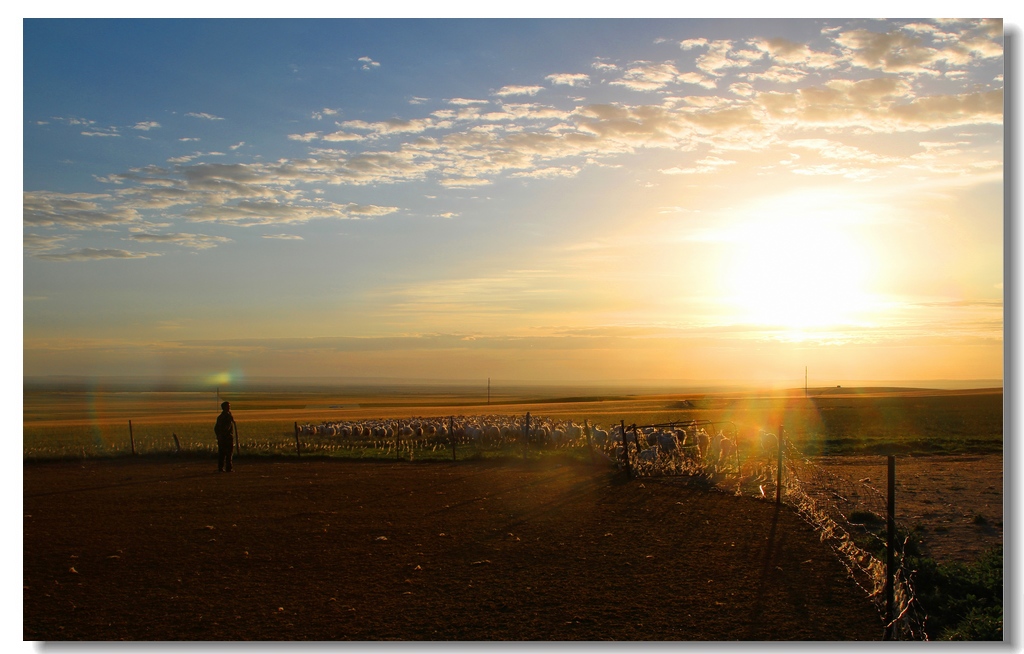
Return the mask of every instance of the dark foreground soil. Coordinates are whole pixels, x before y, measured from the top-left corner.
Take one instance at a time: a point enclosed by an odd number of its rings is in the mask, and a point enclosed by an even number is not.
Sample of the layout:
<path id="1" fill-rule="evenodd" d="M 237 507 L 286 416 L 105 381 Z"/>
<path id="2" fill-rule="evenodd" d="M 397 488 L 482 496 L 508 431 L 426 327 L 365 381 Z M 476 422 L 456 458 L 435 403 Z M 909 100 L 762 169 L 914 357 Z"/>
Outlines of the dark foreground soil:
<path id="1" fill-rule="evenodd" d="M 777 511 L 772 503 L 703 490 L 679 478 L 625 482 L 606 471 L 577 465 L 518 463 L 369 463 L 314 460 L 240 460 L 231 474 L 218 474 L 211 460 L 122 460 L 24 464 L 24 640 L 675 640 L 880 640 L 883 626 L 876 611 L 820 538 L 787 508 Z"/>

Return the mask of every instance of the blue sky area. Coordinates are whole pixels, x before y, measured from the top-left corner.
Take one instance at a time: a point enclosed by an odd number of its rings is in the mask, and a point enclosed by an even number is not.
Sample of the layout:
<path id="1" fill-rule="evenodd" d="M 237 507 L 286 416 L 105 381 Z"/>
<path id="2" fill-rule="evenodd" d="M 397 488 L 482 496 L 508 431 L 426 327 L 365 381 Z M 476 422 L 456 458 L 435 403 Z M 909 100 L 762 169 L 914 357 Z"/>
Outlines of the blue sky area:
<path id="1" fill-rule="evenodd" d="M 274 376 L 448 380 L 486 378 L 532 381 L 723 380 L 802 382 L 804 365 L 832 379 L 998 379 L 1003 377 L 1003 182 L 1004 29 L 999 19 L 482 19 L 190 20 L 26 19 L 23 24 L 23 375 L 129 376 L 205 380 Z"/>

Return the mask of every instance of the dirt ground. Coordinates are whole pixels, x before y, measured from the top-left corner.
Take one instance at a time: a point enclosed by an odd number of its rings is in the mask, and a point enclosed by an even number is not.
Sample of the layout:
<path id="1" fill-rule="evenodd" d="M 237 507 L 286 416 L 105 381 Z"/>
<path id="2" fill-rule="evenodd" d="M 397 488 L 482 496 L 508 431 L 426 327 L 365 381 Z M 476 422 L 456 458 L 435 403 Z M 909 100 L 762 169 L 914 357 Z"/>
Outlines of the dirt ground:
<path id="1" fill-rule="evenodd" d="M 880 616 L 819 537 L 791 511 L 768 502 L 700 489 L 679 478 L 628 481 L 588 466 L 550 463 L 364 463 L 353 461 L 241 459 L 231 474 L 217 474 L 214 460 L 126 459 L 24 464 L 24 640 L 75 640 L 323 640 L 505 640 L 584 641 L 877 640 L 883 635 Z"/>
<path id="2" fill-rule="evenodd" d="M 896 462 L 896 495 L 895 499 L 897 522 L 911 530 L 916 527 L 923 553 L 941 562 L 972 563 L 980 554 L 1003 543 L 1003 456 L 997 455 L 963 455 L 899 456 Z M 885 456 L 840 456 L 822 458 L 815 460 L 832 473 L 849 481 L 859 491 L 857 499 L 877 510 L 880 515 L 885 516 L 885 498 L 887 491 L 887 465 Z"/>

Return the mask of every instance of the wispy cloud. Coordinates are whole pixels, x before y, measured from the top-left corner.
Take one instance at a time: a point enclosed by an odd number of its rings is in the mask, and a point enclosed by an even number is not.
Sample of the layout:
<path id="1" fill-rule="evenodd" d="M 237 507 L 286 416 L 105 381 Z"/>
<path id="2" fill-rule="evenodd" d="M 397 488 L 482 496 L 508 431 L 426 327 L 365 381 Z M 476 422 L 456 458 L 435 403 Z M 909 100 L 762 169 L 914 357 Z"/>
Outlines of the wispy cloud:
<path id="1" fill-rule="evenodd" d="M 661 61 L 638 60 L 625 65 L 600 57 L 591 64 L 602 89 L 617 88 L 659 96 L 631 104 L 622 99 L 652 96 L 621 94 L 620 100 L 600 103 L 564 96 L 567 90 L 587 96 L 593 81 L 590 74 L 554 72 L 543 77 L 552 86 L 506 85 L 491 93 L 498 99 L 452 97 L 429 115 L 337 121 L 338 131 L 295 131 L 284 138 L 309 145 L 306 156 L 291 159 L 253 154 L 248 163 L 216 164 L 198 161 L 222 152 L 197 152 L 170 157 L 164 166 L 145 166 L 99 178 L 113 187 L 108 193 L 76 194 L 36 191 L 24 194 L 24 225 L 81 229 L 136 223 L 159 211 L 173 220 L 222 223 L 241 226 L 387 215 L 401 210 L 396 205 L 324 200 L 325 190 L 425 181 L 450 190 L 490 186 L 500 179 L 551 179 L 576 177 L 587 167 L 622 163 L 621 158 L 656 149 L 673 153 L 702 152 L 678 166 L 659 166 L 660 173 L 681 175 L 708 174 L 736 165 L 767 147 L 789 148 L 775 160 L 792 173 L 869 178 L 884 171 L 929 166 L 929 171 L 955 174 L 953 166 L 940 167 L 940 156 L 950 161 L 954 153 L 932 148 L 911 154 L 883 156 L 851 141 L 851 134 L 927 133 L 959 126 L 1001 125 L 1004 94 L 1000 88 L 983 89 L 963 83 L 960 92 L 926 93 L 914 79 L 951 64 L 970 65 L 1001 54 L 1001 23 L 988 21 L 918 22 L 883 32 L 842 28 L 824 31 L 815 46 L 782 38 L 718 40 L 690 39 L 679 42 L 680 59 Z M 968 157 L 957 152 L 956 171 L 987 171 L 998 167 L 996 157 Z M 93 119 L 52 117 L 53 122 L 86 127 L 95 135 L 116 136 L 117 128 L 97 128 Z M 305 114 L 317 122 L 340 113 L 338 108 L 322 107 Z M 515 96 L 536 96 L 544 90 L 547 103 L 511 102 Z M 156 121 L 139 121 L 131 128 L 147 132 L 160 126 Z M 188 112 L 187 116 L 214 121 L 225 119 L 205 112 Z M 358 61 L 369 68 L 380 66 L 368 56 Z M 345 143 L 345 150 L 322 147 L 334 143 Z M 427 100 L 413 95 L 412 108 Z M 232 153 L 246 142 L 229 146 Z"/>
<path id="2" fill-rule="evenodd" d="M 380 67 L 381 65 L 380 63 L 375 61 L 371 58 L 367 56 L 359 57 L 358 61 L 362 64 L 362 70 L 371 70 Z"/>
<path id="3" fill-rule="evenodd" d="M 73 193 L 69 194 L 40 191 L 23 193 L 23 221 L 26 226 L 63 226 L 75 228 L 95 228 L 109 225 L 129 223 L 139 218 L 138 212 L 129 206 L 112 206 L 115 197 L 105 194 Z"/>
<path id="4" fill-rule="evenodd" d="M 672 62 L 655 63 L 647 61 L 640 61 L 633 64 L 625 72 L 622 78 L 612 81 L 611 85 L 620 86 L 637 91 L 655 91 L 663 89 L 674 83 L 681 82 L 706 86 L 713 89 L 716 82 L 697 73 L 681 73 Z"/>
<path id="5" fill-rule="evenodd" d="M 312 114 L 312 118 L 316 120 L 321 120 L 325 116 L 331 116 L 339 114 L 338 110 L 330 108 L 324 108 L 318 111 L 314 111 Z"/>
<path id="6" fill-rule="evenodd" d="M 160 256 L 160 253 L 146 252 L 131 252 L 119 249 L 106 249 L 84 248 L 62 253 L 47 253 L 34 255 L 39 259 L 62 262 L 91 261 L 109 259 L 140 259 L 150 257 Z"/>
<path id="7" fill-rule="evenodd" d="M 559 73 L 548 75 L 545 79 L 556 85 L 579 86 L 585 86 L 589 84 L 590 80 L 590 75 L 579 73 Z"/>
<path id="8" fill-rule="evenodd" d="M 165 243 L 177 245 L 199 250 L 212 248 L 224 243 L 231 242 L 232 239 L 226 237 L 189 233 L 167 233 L 159 234 L 142 232 L 130 235 L 130 239 L 135 241 L 155 243 Z"/>
<path id="9" fill-rule="evenodd" d="M 24 249 L 37 253 L 54 250 L 63 246 L 66 241 L 70 240 L 70 236 L 56 235 L 44 235 L 28 233 L 23 235 L 23 245 Z"/>
<path id="10" fill-rule="evenodd" d="M 533 96 L 544 90 L 544 87 L 538 86 L 508 85 L 501 88 L 493 93 L 495 96 L 504 97 L 519 95 L 524 95 Z"/>

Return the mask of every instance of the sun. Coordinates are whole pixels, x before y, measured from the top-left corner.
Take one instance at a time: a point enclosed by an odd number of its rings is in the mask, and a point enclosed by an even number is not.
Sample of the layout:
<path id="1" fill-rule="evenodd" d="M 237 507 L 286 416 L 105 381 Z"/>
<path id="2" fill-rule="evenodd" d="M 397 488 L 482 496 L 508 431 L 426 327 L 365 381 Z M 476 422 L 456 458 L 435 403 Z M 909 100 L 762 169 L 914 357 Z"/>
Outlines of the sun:
<path id="1" fill-rule="evenodd" d="M 725 265 L 726 273 L 725 296 L 733 314 L 743 323 L 799 332 L 854 323 L 870 304 L 869 285 L 872 267 L 872 251 L 863 234 L 863 227 L 870 219 L 864 207 L 822 192 L 804 193 L 775 198 L 753 205 L 737 223 Z"/>

